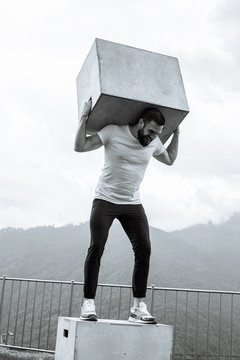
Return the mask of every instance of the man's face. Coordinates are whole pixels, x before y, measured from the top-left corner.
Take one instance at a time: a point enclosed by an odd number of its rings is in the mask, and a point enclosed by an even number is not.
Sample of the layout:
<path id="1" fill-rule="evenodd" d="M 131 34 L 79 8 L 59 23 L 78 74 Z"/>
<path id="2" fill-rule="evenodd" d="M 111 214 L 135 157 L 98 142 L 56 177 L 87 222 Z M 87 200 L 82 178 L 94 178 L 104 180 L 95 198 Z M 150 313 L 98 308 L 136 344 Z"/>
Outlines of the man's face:
<path id="1" fill-rule="evenodd" d="M 145 125 L 142 119 L 140 121 L 140 124 L 144 124 L 142 128 L 138 130 L 138 139 L 141 145 L 145 147 L 146 146 L 150 144 L 162 131 L 164 127 L 165 126 L 158 125 L 155 121 L 151 121 L 149 122 Z"/>

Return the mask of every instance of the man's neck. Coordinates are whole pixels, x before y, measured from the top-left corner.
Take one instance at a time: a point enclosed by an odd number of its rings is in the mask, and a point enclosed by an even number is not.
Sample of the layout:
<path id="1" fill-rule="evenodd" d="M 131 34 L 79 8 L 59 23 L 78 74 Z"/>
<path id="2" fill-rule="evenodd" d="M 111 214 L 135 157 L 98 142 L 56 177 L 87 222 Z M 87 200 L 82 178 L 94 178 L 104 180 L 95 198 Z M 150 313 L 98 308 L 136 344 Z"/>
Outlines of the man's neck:
<path id="1" fill-rule="evenodd" d="M 129 125 L 129 129 L 132 135 L 137 139 L 138 139 L 138 134 L 137 136 L 138 130 L 138 129 L 137 125 L 132 125 L 134 126 Z"/>

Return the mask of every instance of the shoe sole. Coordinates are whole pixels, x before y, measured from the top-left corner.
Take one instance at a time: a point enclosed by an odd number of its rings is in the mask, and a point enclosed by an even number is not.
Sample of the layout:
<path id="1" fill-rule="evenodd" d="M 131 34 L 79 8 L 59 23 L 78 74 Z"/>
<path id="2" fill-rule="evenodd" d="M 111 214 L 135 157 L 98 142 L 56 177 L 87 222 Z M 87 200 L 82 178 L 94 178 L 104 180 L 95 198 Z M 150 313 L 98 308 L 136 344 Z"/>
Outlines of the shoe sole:
<path id="1" fill-rule="evenodd" d="M 130 322 L 136 323 L 147 324 L 157 324 L 157 321 L 155 320 L 143 320 L 131 317 L 129 317 L 128 320 Z"/>
<path id="2" fill-rule="evenodd" d="M 89 315 L 88 317 L 84 317 L 80 316 L 80 320 L 89 321 L 97 321 L 97 316 L 95 315 Z"/>

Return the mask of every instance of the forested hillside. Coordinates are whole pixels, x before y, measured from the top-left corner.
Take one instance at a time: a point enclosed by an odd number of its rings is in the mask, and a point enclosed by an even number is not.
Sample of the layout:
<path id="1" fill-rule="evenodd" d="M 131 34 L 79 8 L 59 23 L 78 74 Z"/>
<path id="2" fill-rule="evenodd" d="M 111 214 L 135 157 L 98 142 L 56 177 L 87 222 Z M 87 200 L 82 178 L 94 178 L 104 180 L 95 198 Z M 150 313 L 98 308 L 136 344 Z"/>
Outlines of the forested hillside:
<path id="1" fill-rule="evenodd" d="M 239 290 L 240 286 L 239 272 L 240 268 L 239 256 L 240 250 L 240 214 L 236 214 L 226 222 L 218 225 L 210 223 L 205 225 L 198 225 L 178 231 L 167 233 L 155 228 L 151 228 L 152 253 L 149 280 L 149 284 L 153 283 L 158 286 L 220 289 L 229 290 Z M 78 225 L 68 225 L 61 227 L 48 226 L 25 229 L 8 228 L 0 230 L 0 274 L 15 277 L 54 279 L 83 281 L 83 266 L 89 242 L 89 223 L 85 223 Z M 123 284 L 131 284 L 131 278 L 133 262 L 133 255 L 131 245 L 117 220 L 112 226 L 102 261 L 100 276 L 100 282 Z"/>

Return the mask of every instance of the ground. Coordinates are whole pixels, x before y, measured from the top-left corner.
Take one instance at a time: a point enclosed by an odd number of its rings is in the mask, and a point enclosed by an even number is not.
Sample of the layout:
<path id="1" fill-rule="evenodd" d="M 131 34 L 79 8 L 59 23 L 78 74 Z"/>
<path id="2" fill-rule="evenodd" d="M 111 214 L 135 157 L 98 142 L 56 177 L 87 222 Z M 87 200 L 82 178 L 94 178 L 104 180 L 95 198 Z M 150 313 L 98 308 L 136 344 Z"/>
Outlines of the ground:
<path id="1" fill-rule="evenodd" d="M 53 354 L 37 352 L 33 351 L 28 351 L 20 350 L 10 349 L 3 347 L 0 346 L 0 360 L 22 360 L 20 359 L 29 360 L 54 360 L 54 356 Z"/>

